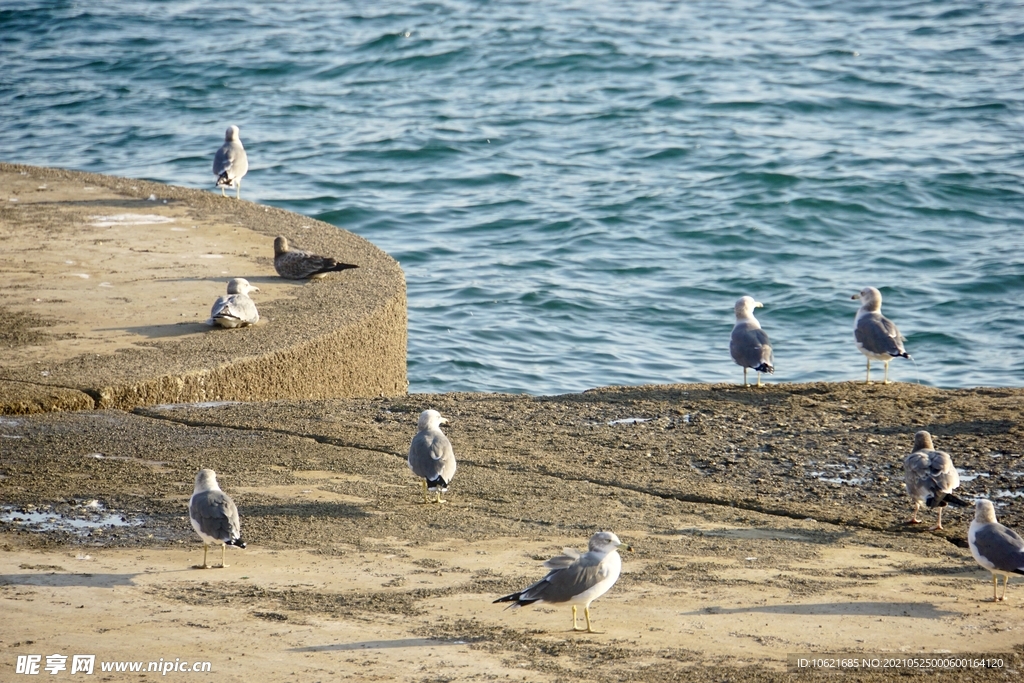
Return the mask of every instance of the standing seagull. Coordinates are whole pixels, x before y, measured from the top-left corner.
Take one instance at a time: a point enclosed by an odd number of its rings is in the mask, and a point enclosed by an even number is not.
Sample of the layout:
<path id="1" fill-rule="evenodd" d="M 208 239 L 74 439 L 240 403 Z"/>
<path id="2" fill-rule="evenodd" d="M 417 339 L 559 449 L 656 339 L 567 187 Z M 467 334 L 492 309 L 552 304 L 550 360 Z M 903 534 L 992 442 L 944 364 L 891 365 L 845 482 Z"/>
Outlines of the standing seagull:
<path id="1" fill-rule="evenodd" d="M 259 314 L 254 302 L 248 295 L 251 292 L 259 292 L 259 288 L 252 286 L 245 278 L 233 278 L 228 284 L 226 296 L 219 297 L 215 302 L 211 310 L 211 316 L 206 322 L 210 325 L 215 325 L 226 328 L 242 327 L 255 324 L 259 319 Z"/>
<path id="2" fill-rule="evenodd" d="M 747 369 L 752 368 L 758 372 L 757 386 L 761 386 L 761 372 L 774 373 L 772 348 L 768 336 L 761 328 L 753 313 L 754 308 L 764 307 L 762 303 L 755 301 L 751 296 L 742 296 L 736 303 L 734 307 L 736 318 L 730 341 L 730 352 L 734 361 L 743 367 L 744 375 L 744 386 L 747 386 Z"/>
<path id="3" fill-rule="evenodd" d="M 583 606 L 588 633 L 594 633 L 591 624 L 589 606 L 593 601 L 607 592 L 615 583 L 619 577 L 621 569 L 621 558 L 616 550 L 623 544 L 613 532 L 601 531 L 590 537 L 588 552 L 582 554 L 571 548 L 562 549 L 565 554 L 547 560 L 543 566 L 551 571 L 541 580 L 520 591 L 499 598 L 493 603 L 512 602 L 511 608 L 537 603 L 568 603 L 572 606 L 573 618 L 573 631 L 583 630 L 577 626 L 577 607 Z"/>
<path id="4" fill-rule="evenodd" d="M 234 545 L 244 549 L 247 545 L 240 537 L 240 529 L 238 511 L 232 499 L 219 488 L 214 470 L 202 469 L 197 474 L 193 494 L 189 503 L 189 517 L 193 527 L 204 543 L 204 558 L 202 569 L 210 568 L 207 563 L 207 553 L 210 545 L 218 543 L 222 544 L 222 557 L 221 568 L 228 567 L 225 563 L 226 545 Z"/>
<path id="5" fill-rule="evenodd" d="M 436 491 L 435 502 L 442 504 L 446 502 L 440 495 L 445 492 L 456 471 L 456 461 L 451 443 L 440 428 L 440 424 L 449 422 L 435 410 L 428 409 L 422 412 L 418 420 L 418 432 L 412 440 L 408 455 L 408 466 L 416 476 L 423 478 L 424 502 L 429 502 L 427 491 Z"/>
<path id="6" fill-rule="evenodd" d="M 968 529 L 968 539 L 971 552 L 977 563 L 992 573 L 993 581 L 993 602 L 1004 600 L 1006 588 L 1011 573 L 1024 575 L 1024 539 L 1014 531 L 997 522 L 992 501 L 980 499 L 976 501 L 976 514 Z M 1002 595 L 997 599 L 998 575 L 1004 576 L 1004 585 Z"/>
<path id="7" fill-rule="evenodd" d="M 277 236 L 274 243 L 274 265 L 277 272 L 281 277 L 289 279 L 321 279 L 331 272 L 357 268 L 357 265 L 341 263 L 334 258 L 317 255 L 303 250 L 291 248 L 287 239 L 283 236 Z"/>
<path id="8" fill-rule="evenodd" d="M 880 313 L 882 298 L 879 290 L 873 287 L 866 287 L 850 298 L 862 300 L 862 304 L 856 315 L 854 330 L 857 347 L 867 358 L 867 366 L 866 383 L 870 383 L 870 363 L 872 359 L 883 361 L 885 369 L 884 384 L 890 383 L 887 376 L 889 362 L 896 357 L 912 358 L 904 350 L 903 339 L 895 324 Z"/>
<path id="9" fill-rule="evenodd" d="M 906 491 L 916 504 L 911 518 L 907 523 L 918 524 L 917 513 L 922 503 L 929 508 L 938 508 L 938 522 L 931 530 L 943 529 L 941 522 L 942 510 L 948 503 L 965 508 L 969 504 L 951 492 L 960 485 L 959 476 L 947 452 L 934 450 L 931 435 L 926 430 L 917 431 L 914 438 L 913 452 L 905 458 L 904 463 Z"/>
<path id="10" fill-rule="evenodd" d="M 236 198 L 240 198 L 240 190 L 241 178 L 246 175 L 248 168 L 247 156 L 239 137 L 239 127 L 232 125 L 226 130 L 224 143 L 217 151 L 213 165 L 213 174 L 217 177 L 216 186 L 222 190 L 222 195 L 226 196 L 224 189 L 234 187 L 236 191 Z"/>

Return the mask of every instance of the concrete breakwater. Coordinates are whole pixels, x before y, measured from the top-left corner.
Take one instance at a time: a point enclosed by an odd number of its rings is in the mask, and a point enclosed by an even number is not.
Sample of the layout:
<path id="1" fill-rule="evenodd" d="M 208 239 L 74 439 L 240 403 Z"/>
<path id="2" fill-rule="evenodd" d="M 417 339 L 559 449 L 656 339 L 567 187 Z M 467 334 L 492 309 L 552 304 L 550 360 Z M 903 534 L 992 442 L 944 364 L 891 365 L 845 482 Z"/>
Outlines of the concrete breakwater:
<path id="1" fill-rule="evenodd" d="M 180 402 L 390 396 L 406 393 L 406 308 L 404 275 L 398 263 L 366 240 L 333 226 L 292 213 L 208 192 L 137 180 L 62 170 L 0 163 L 0 225 L 5 257 L 0 264 L 0 310 L 8 323 L 0 334 L 0 414 L 99 408 L 129 409 L 138 406 Z M 279 279 L 273 268 L 273 238 L 282 233 L 299 247 L 335 256 L 360 266 L 313 283 Z M 245 277 L 262 291 L 255 297 L 263 320 L 253 328 L 214 331 L 204 324 L 211 305 L 231 277 Z"/>

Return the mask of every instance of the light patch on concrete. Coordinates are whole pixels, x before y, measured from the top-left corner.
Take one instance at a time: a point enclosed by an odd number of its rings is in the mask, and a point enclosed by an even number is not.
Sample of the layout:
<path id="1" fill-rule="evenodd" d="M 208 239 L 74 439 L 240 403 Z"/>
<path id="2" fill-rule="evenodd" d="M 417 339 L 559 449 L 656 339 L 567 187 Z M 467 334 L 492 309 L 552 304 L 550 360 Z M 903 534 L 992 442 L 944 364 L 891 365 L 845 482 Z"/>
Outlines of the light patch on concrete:
<path id="1" fill-rule="evenodd" d="M 116 225 L 150 225 L 168 223 L 174 222 L 174 218 L 162 215 L 152 214 L 123 213 L 119 214 L 106 216 L 92 216 L 88 217 L 93 220 L 90 225 L 96 227 L 110 227 Z"/>

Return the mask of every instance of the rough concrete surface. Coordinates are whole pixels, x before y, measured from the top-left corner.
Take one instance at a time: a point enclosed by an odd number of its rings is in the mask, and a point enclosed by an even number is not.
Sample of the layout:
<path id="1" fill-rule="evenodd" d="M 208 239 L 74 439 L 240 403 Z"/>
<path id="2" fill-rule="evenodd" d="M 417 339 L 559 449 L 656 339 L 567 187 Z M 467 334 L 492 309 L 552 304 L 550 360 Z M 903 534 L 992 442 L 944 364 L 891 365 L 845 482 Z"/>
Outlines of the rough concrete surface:
<path id="1" fill-rule="evenodd" d="M 204 191 L 71 171 L 0 164 L 0 236 L 5 248 L 0 267 L 0 313 L 6 322 L 0 336 L 0 414 L 91 408 L 121 408 L 177 402 L 401 395 L 407 390 L 405 280 L 398 263 L 364 239 L 330 225 L 292 213 Z M 277 278 L 272 265 L 274 236 L 284 234 L 297 246 L 333 256 L 361 266 L 310 284 Z M 212 329 L 203 323 L 231 277 L 244 277 L 262 290 L 254 296 L 262 318 L 257 326 L 235 330 Z"/>
<path id="2" fill-rule="evenodd" d="M 912 506 L 902 487 L 902 463 L 917 429 L 926 428 L 965 474 L 959 495 L 996 499 L 1001 522 L 1024 530 L 1020 496 L 1024 466 L 1024 389 L 943 390 L 907 385 L 818 384 L 762 386 L 690 385 L 612 388 L 554 397 L 470 394 L 168 406 L 0 417 L 0 615 L 0 679 L 19 653 L 94 652 L 100 660 L 186 659 L 211 662 L 215 680 L 376 681 L 889 681 L 1018 681 L 1024 661 L 1024 581 L 1011 580 L 1006 602 L 992 603 L 992 583 L 964 546 L 971 510 L 947 508 L 942 532 L 905 524 Z M 592 609 L 597 634 L 569 633 L 569 608 L 539 605 L 508 611 L 491 601 L 544 575 L 541 562 L 567 546 L 579 548 L 598 529 L 613 530 L 636 551 L 623 554 L 623 577 Z M 185 517 L 195 472 L 209 466 L 238 505 L 247 549 L 228 548 L 228 569 L 199 570 L 203 547 Z M 404 460 L 421 409 L 439 409 L 460 465 L 443 506 L 426 503 Z M 831 675 L 787 671 L 787 656 L 849 654 L 895 660 L 966 653 L 1002 657 L 1002 667 L 947 671 L 934 667 L 850 671 Z M 47 515 L 94 525 L 90 528 L 32 523 Z"/>

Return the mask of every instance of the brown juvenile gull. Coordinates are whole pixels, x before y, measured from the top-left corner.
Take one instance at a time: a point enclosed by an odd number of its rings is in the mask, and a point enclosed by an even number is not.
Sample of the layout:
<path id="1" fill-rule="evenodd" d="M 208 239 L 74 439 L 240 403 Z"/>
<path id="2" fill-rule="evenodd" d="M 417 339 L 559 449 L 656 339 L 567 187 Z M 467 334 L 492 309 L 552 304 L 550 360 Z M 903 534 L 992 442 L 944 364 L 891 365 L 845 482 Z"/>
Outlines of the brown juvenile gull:
<path id="1" fill-rule="evenodd" d="M 571 604 L 573 613 L 573 631 L 581 630 L 577 623 L 577 607 L 583 606 L 588 633 L 594 633 L 591 624 L 589 606 L 593 601 L 607 592 L 615 583 L 619 577 L 621 569 L 621 558 L 616 550 L 623 544 L 613 532 L 601 531 L 590 537 L 588 552 L 582 554 L 571 548 L 562 549 L 564 554 L 547 560 L 543 566 L 551 571 L 541 580 L 520 591 L 498 598 L 494 603 L 511 602 L 510 608 L 539 603 Z"/>
<path id="2" fill-rule="evenodd" d="M 222 557 L 221 568 L 225 567 L 225 553 L 227 545 L 234 545 L 244 549 L 246 544 L 240 537 L 239 515 L 235 504 L 230 497 L 219 488 L 214 470 L 202 469 L 197 474 L 193 494 L 189 503 L 189 515 L 192 526 L 204 543 L 204 557 L 202 568 L 209 568 L 207 561 L 207 554 L 210 544 L 222 544 Z"/>
<path id="3" fill-rule="evenodd" d="M 251 292 L 259 292 L 259 288 L 252 286 L 245 278 L 233 278 L 228 284 L 226 296 L 219 297 L 212 306 L 210 318 L 206 322 L 210 325 L 215 325 L 226 328 L 236 328 L 255 324 L 259 319 L 259 314 L 254 302 L 248 295 Z"/>
<path id="4" fill-rule="evenodd" d="M 232 125 L 226 130 L 224 143 L 217 151 L 213 165 L 213 174 L 217 177 L 216 186 L 222 190 L 222 195 L 226 195 L 224 189 L 234 187 L 236 191 L 236 198 L 240 198 L 240 192 L 241 178 L 246 175 L 248 168 L 247 156 L 239 137 L 239 127 Z"/>
<path id="5" fill-rule="evenodd" d="M 774 373 L 772 348 L 768 336 L 761 328 L 753 313 L 754 308 L 764 307 L 762 303 L 755 301 L 751 296 L 743 296 L 736 302 L 734 307 L 736 322 L 732 331 L 730 346 L 730 352 L 734 361 L 743 367 L 744 377 L 744 386 L 748 386 L 746 369 L 751 368 L 758 372 L 757 386 L 761 386 L 761 372 Z"/>
<path id="6" fill-rule="evenodd" d="M 417 477 L 423 477 L 424 501 L 429 503 L 427 490 L 436 492 L 436 498 L 434 502 L 441 503 L 447 502 L 440 497 L 445 492 L 456 471 L 456 461 L 451 443 L 440 428 L 440 424 L 449 422 L 435 410 L 428 409 L 421 413 L 418 420 L 418 432 L 412 440 L 408 455 L 408 466 Z"/>
<path id="7" fill-rule="evenodd" d="M 968 539 L 971 552 L 977 563 L 992 573 L 993 581 L 993 602 L 1004 600 L 1007 583 L 1011 574 L 1024 575 L 1024 539 L 1014 531 L 997 522 L 992 501 L 980 499 L 976 501 L 976 514 L 968 529 Z M 1004 576 L 1003 594 L 997 598 L 998 575 Z"/>
<path id="8" fill-rule="evenodd" d="M 287 239 L 283 235 L 275 238 L 274 249 L 275 253 L 274 265 L 277 272 L 281 277 L 289 279 L 321 279 L 331 272 L 357 268 L 357 265 L 342 263 L 335 258 L 318 255 L 305 251 L 291 248 Z"/>
<path id="9" fill-rule="evenodd" d="M 887 376 L 889 362 L 896 357 L 912 358 L 904 349 L 903 342 L 904 338 L 898 330 L 895 324 L 880 313 L 882 298 L 879 290 L 873 287 L 866 287 L 850 298 L 862 300 L 862 304 L 856 315 L 854 329 L 857 347 L 867 358 L 867 366 L 866 383 L 870 383 L 870 363 L 872 359 L 883 361 L 885 369 L 883 384 L 889 384 Z"/>
<path id="10" fill-rule="evenodd" d="M 951 492 L 960 485 L 959 476 L 948 453 L 934 449 L 930 433 L 923 430 L 916 432 L 914 439 L 913 452 L 904 459 L 905 483 L 907 492 L 914 501 L 915 505 L 909 524 L 918 524 L 917 513 L 922 503 L 929 508 L 937 508 L 938 522 L 931 530 L 938 530 L 943 528 L 941 523 L 942 509 L 949 504 L 966 508 L 969 504 Z"/>

